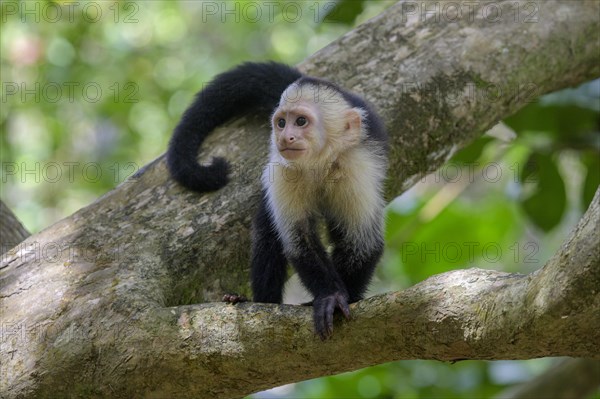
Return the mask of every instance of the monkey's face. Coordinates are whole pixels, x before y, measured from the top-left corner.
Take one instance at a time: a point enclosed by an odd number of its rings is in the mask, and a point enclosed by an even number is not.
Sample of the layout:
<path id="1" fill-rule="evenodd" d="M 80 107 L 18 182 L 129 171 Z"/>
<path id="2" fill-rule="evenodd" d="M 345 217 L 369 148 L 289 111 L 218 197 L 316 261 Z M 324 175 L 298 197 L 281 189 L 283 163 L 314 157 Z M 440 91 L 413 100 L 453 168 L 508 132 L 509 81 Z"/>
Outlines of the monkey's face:
<path id="1" fill-rule="evenodd" d="M 277 110 L 274 114 L 272 120 L 273 138 L 279 152 L 286 160 L 297 160 L 309 158 L 319 152 L 322 145 L 320 138 L 319 132 L 321 128 L 319 122 L 317 114 L 313 108 L 308 104 L 298 104 L 291 107 L 284 107 Z"/>

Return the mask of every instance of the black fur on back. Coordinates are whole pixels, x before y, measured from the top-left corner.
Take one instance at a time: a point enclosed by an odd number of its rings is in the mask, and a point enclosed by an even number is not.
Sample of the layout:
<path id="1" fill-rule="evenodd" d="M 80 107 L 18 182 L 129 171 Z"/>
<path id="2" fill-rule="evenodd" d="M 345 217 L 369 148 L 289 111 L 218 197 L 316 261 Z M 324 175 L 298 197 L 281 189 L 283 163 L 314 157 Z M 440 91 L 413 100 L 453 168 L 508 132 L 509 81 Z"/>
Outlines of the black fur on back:
<path id="1" fill-rule="evenodd" d="M 227 161 L 222 158 L 214 158 L 209 166 L 200 165 L 197 161 L 198 150 L 206 137 L 217 127 L 231 119 L 254 110 L 270 113 L 278 104 L 282 93 L 290 84 L 299 79 L 302 75 L 299 71 L 286 65 L 274 62 L 260 63 L 252 63 L 248 62 L 240 65 L 231 70 L 219 75 L 197 94 L 193 102 L 183 115 L 172 136 L 166 156 L 167 167 L 174 179 L 184 186 L 195 191 L 204 192 L 217 190 L 227 184 L 229 167 Z"/>

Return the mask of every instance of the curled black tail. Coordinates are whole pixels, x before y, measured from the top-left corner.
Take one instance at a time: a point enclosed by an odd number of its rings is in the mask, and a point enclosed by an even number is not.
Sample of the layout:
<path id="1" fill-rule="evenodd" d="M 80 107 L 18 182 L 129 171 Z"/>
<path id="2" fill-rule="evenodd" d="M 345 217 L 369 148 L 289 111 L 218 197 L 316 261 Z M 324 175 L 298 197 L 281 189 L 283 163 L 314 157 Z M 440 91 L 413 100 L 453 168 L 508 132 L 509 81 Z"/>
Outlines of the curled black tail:
<path id="1" fill-rule="evenodd" d="M 227 121 L 255 109 L 268 109 L 269 113 L 275 108 L 285 88 L 302 76 L 300 72 L 286 65 L 273 62 L 266 63 L 245 63 L 229 71 L 219 75 L 200 92 L 196 96 L 192 104 L 185 112 L 173 133 L 166 156 L 167 166 L 174 179 L 187 188 L 200 192 L 214 191 L 227 184 L 229 167 L 227 161 L 222 158 L 214 158 L 211 164 L 207 166 L 200 165 L 197 161 L 198 149 L 210 132 Z"/>

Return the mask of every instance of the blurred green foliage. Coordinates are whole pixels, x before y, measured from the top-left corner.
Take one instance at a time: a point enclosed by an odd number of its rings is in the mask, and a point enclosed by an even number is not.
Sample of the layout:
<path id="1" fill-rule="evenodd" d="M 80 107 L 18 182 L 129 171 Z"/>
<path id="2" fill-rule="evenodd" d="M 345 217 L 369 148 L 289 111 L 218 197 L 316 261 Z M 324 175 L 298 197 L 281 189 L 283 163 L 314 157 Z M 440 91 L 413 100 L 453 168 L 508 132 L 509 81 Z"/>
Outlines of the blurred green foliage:
<path id="1" fill-rule="evenodd" d="M 343 23 L 351 26 L 354 22 L 364 10 L 365 5 L 366 1 L 346 0 L 340 0 L 336 2 L 330 2 L 330 4 L 335 5 L 326 14 L 324 20 L 326 22 L 338 22 Z"/>
<path id="2" fill-rule="evenodd" d="M 131 2 L 1 2 L 1 53 L 2 105 L 0 112 L 2 175 L 2 200 L 35 232 L 87 205 L 164 152 L 172 129 L 195 93 L 214 75 L 242 61 L 274 59 L 293 64 L 312 54 L 359 23 L 382 11 L 393 2 L 340 1 L 303 2 L 283 1 L 263 3 L 248 1 L 233 2 L 161 1 Z M 538 269 L 553 254 L 591 200 L 600 181 L 599 136 L 600 84 L 598 80 L 580 87 L 545 96 L 505 120 L 499 134 L 486 135 L 458 153 L 446 165 L 389 205 L 386 252 L 372 293 L 404 288 L 435 274 L 458 268 L 481 267 L 524 273 Z M 520 362 L 461 362 L 454 364 L 425 361 L 397 362 L 278 388 L 255 397 L 323 398 L 363 398 L 490 397 L 512 384 L 524 381 L 543 371 L 551 362 L 550 358 Z"/>

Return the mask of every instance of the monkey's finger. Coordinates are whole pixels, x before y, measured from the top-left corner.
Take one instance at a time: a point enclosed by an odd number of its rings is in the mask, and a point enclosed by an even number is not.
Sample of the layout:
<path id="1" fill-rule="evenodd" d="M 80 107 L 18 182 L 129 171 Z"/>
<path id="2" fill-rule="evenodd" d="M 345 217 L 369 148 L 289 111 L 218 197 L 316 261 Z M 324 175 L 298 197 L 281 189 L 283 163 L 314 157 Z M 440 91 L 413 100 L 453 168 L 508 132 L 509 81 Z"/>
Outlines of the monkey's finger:
<path id="1" fill-rule="evenodd" d="M 333 317 L 336 305 L 336 302 L 335 297 L 332 297 L 327 300 L 325 312 L 326 324 L 327 329 L 327 333 L 330 337 L 333 333 Z"/>
<path id="2" fill-rule="evenodd" d="M 326 304 L 322 301 L 315 301 L 313 315 L 315 331 L 319 336 L 321 340 L 325 340 L 331 333 L 331 331 L 328 331 L 325 314 L 326 312 Z"/>
<path id="3" fill-rule="evenodd" d="M 351 320 L 351 316 L 349 306 L 347 300 L 342 296 L 338 296 L 337 299 L 338 307 L 342 312 L 344 316 L 347 320 Z"/>
<path id="4" fill-rule="evenodd" d="M 315 328 L 316 332 L 320 339 L 324 341 L 332 335 L 332 331 L 330 327 L 327 326 L 326 319 L 325 315 L 321 314 L 319 316 L 319 320 L 315 322 Z"/>

